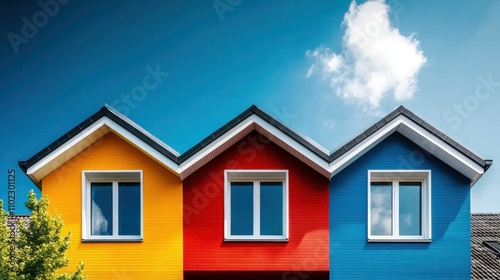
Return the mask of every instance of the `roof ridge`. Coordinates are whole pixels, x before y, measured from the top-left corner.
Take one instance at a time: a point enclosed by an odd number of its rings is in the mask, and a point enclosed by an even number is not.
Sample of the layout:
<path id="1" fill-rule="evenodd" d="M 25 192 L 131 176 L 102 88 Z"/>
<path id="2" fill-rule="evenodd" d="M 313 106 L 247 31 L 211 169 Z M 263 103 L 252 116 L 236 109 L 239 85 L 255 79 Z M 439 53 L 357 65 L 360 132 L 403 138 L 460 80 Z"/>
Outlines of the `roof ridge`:
<path id="1" fill-rule="evenodd" d="M 265 121 L 284 133 L 326 161 L 328 161 L 328 153 L 324 153 L 325 148 L 318 144 L 312 143 L 297 133 L 281 122 L 264 111 L 254 104 L 252 105 L 234 118 L 229 121 L 214 132 L 209 135 L 179 156 L 179 162 L 182 163 L 205 147 L 214 141 L 219 137 L 246 119 L 252 115 L 255 115 L 261 118 Z"/>
<path id="2" fill-rule="evenodd" d="M 117 110 L 107 104 L 106 104 L 100 109 L 104 111 L 104 114 L 114 120 L 113 118 L 109 116 L 109 112 L 117 116 L 122 119 L 134 128 L 146 136 L 150 138 L 156 142 L 158 144 L 173 154 L 177 157 L 181 154 L 180 153 L 158 138 L 143 128 L 126 116 L 121 113 Z"/>
<path id="3" fill-rule="evenodd" d="M 435 136 L 442 140 L 473 161 L 480 165 L 486 170 L 492 165 L 492 160 L 487 160 L 482 158 L 463 146 L 441 131 L 428 123 L 406 108 L 402 104 L 395 109 L 380 119 L 374 124 L 348 141 L 342 146 L 333 151 L 330 155 L 330 163 L 341 156 L 358 144 L 383 127 L 398 116 L 403 115 Z"/>
<path id="4" fill-rule="evenodd" d="M 68 132 L 64 134 L 56 140 L 25 161 L 19 161 L 18 163 L 20 168 L 26 173 L 28 169 L 40 160 L 44 158 L 81 132 L 105 116 L 122 127 L 174 162 L 178 164 L 178 153 L 173 149 L 151 134 L 124 115 L 119 112 L 110 106 L 106 104 L 95 113 L 75 126 Z M 36 186 L 38 182 L 33 181 Z"/>
<path id="5" fill-rule="evenodd" d="M 308 136 L 302 136 L 254 104 L 226 123 L 182 154 L 178 152 L 118 111 L 105 103 L 99 110 L 26 161 L 20 161 L 19 165 L 25 173 L 32 166 L 100 119 L 106 117 L 142 141 L 168 159 L 177 167 L 229 131 L 253 115 L 257 117 L 281 134 L 285 135 L 302 147 L 327 165 L 333 162 L 401 115 L 444 142 L 469 159 L 480 166 L 486 171 L 491 165 L 493 161 L 483 159 L 458 143 L 448 136 L 422 119 L 402 105 L 393 110 L 375 123 L 337 149 L 330 152 Z M 399 131 L 399 127 L 389 133 Z M 410 131 L 415 129 L 409 127 Z"/>

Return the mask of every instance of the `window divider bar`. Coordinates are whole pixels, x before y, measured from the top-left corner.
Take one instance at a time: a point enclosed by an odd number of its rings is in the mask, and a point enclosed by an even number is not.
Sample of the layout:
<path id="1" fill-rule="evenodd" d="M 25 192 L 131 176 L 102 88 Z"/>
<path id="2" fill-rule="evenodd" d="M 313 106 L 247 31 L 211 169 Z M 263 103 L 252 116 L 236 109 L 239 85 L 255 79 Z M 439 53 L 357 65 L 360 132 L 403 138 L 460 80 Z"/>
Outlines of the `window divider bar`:
<path id="1" fill-rule="evenodd" d="M 399 182 L 397 181 L 392 181 L 393 195 L 393 221 L 393 236 L 395 237 L 399 237 Z"/>
<path id="2" fill-rule="evenodd" d="M 118 231 L 118 219 L 119 215 L 118 210 L 119 207 L 118 206 L 119 201 L 118 196 L 118 182 L 116 181 L 115 180 L 112 184 L 113 189 L 112 193 L 113 205 L 113 215 L 112 213 L 113 219 L 112 223 L 113 225 L 112 236 L 115 237 L 119 236 Z"/>
<path id="3" fill-rule="evenodd" d="M 261 236 L 260 227 L 260 199 L 260 181 L 255 181 L 253 182 L 254 188 L 254 195 L 253 200 L 254 212 L 253 210 L 254 215 L 253 219 L 254 225 L 254 236 Z"/>

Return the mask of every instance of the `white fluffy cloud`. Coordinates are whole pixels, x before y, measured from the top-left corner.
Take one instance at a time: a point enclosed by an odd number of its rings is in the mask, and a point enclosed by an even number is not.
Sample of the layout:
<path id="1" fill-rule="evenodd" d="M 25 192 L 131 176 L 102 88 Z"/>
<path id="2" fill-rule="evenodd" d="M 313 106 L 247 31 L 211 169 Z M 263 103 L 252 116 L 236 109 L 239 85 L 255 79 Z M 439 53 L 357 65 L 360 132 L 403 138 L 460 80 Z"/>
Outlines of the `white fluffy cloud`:
<path id="1" fill-rule="evenodd" d="M 349 102 L 354 102 L 361 105 L 366 110 L 375 110 L 380 107 L 381 100 L 388 96 L 393 96 L 395 100 L 402 101 L 412 98 L 416 90 L 417 77 L 420 70 L 427 60 L 419 46 L 419 42 L 411 35 L 406 37 L 400 34 L 399 30 L 391 25 L 389 18 L 389 7 L 384 1 L 376 0 L 358 5 L 353 1 L 344 17 L 345 32 L 343 38 L 343 49 L 342 53 L 336 53 L 324 46 L 320 46 L 313 50 L 308 50 L 305 54 L 315 60 L 307 72 L 306 77 L 309 77 L 319 72 L 324 78 L 329 80 L 333 89 L 337 95 Z"/>

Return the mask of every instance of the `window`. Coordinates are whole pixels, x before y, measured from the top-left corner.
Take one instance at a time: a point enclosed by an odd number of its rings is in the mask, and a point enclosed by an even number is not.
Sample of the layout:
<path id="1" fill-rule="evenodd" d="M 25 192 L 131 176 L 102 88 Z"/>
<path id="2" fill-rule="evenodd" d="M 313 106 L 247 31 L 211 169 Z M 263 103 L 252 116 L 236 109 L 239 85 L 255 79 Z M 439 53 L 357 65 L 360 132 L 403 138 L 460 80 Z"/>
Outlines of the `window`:
<path id="1" fill-rule="evenodd" d="M 225 171 L 225 240 L 242 241 L 288 241 L 288 172 L 283 170 L 273 171 L 255 171 L 251 170 L 247 171 Z"/>
<path id="2" fill-rule="evenodd" d="M 430 171 L 407 171 L 369 171 L 368 175 L 369 179 L 368 190 L 368 241 L 373 242 L 430 242 L 431 238 L 431 210 L 430 187 L 431 189 Z"/>
<path id="3" fill-rule="evenodd" d="M 83 224 L 82 236 L 83 240 L 88 241 L 96 240 L 99 241 L 142 241 L 142 171 L 83 171 L 82 191 L 83 197 L 83 214 L 82 218 Z"/>

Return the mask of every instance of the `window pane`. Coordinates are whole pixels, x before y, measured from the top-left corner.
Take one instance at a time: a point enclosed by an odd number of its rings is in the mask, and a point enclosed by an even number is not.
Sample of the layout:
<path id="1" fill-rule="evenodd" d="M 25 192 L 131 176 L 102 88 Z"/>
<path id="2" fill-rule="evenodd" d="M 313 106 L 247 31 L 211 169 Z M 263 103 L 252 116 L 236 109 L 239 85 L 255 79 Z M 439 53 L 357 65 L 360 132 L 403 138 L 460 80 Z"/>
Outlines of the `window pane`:
<path id="1" fill-rule="evenodd" d="M 253 182 L 232 182 L 231 185 L 231 235 L 253 235 Z"/>
<path id="2" fill-rule="evenodd" d="M 400 235 L 421 235 L 421 182 L 413 183 L 401 182 L 399 189 L 399 227 Z"/>
<path id="3" fill-rule="evenodd" d="M 392 182 L 387 182 L 381 183 L 377 182 L 375 183 L 371 183 L 370 203 L 371 235 L 392 235 Z"/>
<path id="4" fill-rule="evenodd" d="M 112 235 L 113 225 L 113 219 L 112 190 L 112 183 L 91 183 L 91 195 L 92 199 L 91 206 L 91 235 Z"/>
<path id="5" fill-rule="evenodd" d="M 118 188 L 118 235 L 140 235 L 141 228 L 141 218 L 140 195 L 140 183 L 137 182 L 133 183 L 119 183 Z"/>
<path id="6" fill-rule="evenodd" d="M 269 182 L 267 183 L 261 183 L 260 188 L 260 205 L 261 209 L 260 214 L 260 232 L 261 235 L 283 235 L 283 186 L 281 182 Z"/>

